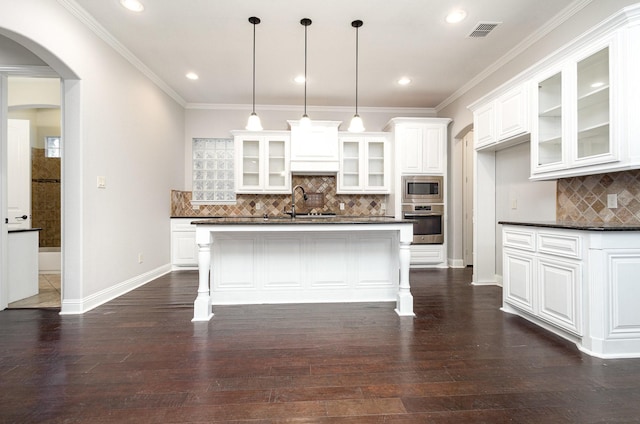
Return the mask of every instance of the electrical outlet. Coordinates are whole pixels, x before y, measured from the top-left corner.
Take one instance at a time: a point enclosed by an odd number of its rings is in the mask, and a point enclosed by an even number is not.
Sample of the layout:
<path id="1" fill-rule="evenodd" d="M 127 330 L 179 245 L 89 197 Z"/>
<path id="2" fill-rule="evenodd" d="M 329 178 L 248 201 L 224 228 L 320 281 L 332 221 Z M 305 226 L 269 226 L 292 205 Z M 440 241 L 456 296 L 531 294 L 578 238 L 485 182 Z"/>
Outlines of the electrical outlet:
<path id="1" fill-rule="evenodd" d="M 139 264 L 143 263 L 143 253 L 139 253 L 138 256 L 138 262 Z"/>
<path id="2" fill-rule="evenodd" d="M 613 193 L 614 194 L 608 194 L 607 197 L 607 207 L 610 209 L 614 209 L 618 207 L 617 200 L 617 194 Z"/>
<path id="3" fill-rule="evenodd" d="M 106 188 L 106 177 L 104 176 L 97 176 L 97 188 Z"/>
<path id="4" fill-rule="evenodd" d="M 257 202 L 255 208 L 256 210 L 260 210 L 262 209 L 262 205 L 259 201 L 258 204 Z"/>
<path id="5" fill-rule="evenodd" d="M 386 203 L 381 203 L 381 209 L 382 211 L 386 211 Z"/>
<path id="6" fill-rule="evenodd" d="M 341 202 L 340 204 L 339 202 L 339 208 L 340 210 L 344 210 L 345 208 L 345 204 Z"/>

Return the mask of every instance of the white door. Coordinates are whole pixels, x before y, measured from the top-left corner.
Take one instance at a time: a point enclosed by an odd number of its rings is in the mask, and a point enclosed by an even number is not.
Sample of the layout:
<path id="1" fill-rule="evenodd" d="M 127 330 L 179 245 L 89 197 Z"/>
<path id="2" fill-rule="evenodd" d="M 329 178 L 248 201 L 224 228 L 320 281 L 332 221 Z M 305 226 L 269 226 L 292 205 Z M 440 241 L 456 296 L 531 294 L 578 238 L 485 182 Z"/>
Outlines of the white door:
<path id="1" fill-rule="evenodd" d="M 8 229 L 10 230 L 31 228 L 31 169 L 30 146 L 30 123 L 28 120 L 8 119 L 8 155 L 7 159 L 8 181 Z"/>

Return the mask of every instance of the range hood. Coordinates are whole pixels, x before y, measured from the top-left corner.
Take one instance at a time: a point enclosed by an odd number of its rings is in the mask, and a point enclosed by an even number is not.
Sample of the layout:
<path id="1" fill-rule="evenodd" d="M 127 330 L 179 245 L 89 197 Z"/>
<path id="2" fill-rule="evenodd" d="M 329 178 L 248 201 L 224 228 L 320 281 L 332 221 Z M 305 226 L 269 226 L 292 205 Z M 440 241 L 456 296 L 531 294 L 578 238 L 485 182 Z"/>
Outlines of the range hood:
<path id="1" fill-rule="evenodd" d="M 338 128 L 342 121 L 312 121 L 312 125 L 310 129 L 300 128 L 299 121 L 289 120 L 291 132 L 290 169 L 293 174 L 317 175 L 322 174 L 334 174 L 338 172 L 339 168 L 339 151 Z"/>

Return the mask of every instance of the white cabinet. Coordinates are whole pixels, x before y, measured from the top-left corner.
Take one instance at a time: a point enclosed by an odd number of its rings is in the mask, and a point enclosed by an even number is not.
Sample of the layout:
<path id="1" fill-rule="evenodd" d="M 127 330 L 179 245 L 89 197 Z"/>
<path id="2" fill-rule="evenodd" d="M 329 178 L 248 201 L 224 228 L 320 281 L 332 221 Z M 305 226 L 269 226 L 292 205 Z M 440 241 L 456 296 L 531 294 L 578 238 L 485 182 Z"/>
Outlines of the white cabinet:
<path id="1" fill-rule="evenodd" d="M 447 118 L 393 118 L 387 127 L 393 130 L 395 150 L 398 159 L 399 171 L 403 174 L 425 174 L 442 175 L 446 173 L 447 127 L 451 120 Z"/>
<path id="2" fill-rule="evenodd" d="M 474 110 L 474 128 L 475 148 L 480 149 L 510 140 L 520 141 L 519 137 L 529 134 L 530 128 L 530 83 L 523 83 L 513 88 L 495 99 L 491 100 Z"/>
<path id="3" fill-rule="evenodd" d="M 198 263 L 198 247 L 195 238 L 195 226 L 190 223 L 196 219 L 193 218 L 171 218 L 171 263 L 173 269 L 180 269 L 184 267 L 197 267 Z"/>
<path id="4" fill-rule="evenodd" d="M 236 160 L 235 172 L 237 193 L 289 193 L 291 188 L 289 162 L 289 135 L 285 132 L 265 132 L 255 133 L 243 131 L 234 131 L 235 154 Z"/>
<path id="5" fill-rule="evenodd" d="M 444 244 L 411 244 L 411 251 L 410 264 L 411 268 L 418 268 L 447 267 L 446 253 Z"/>
<path id="6" fill-rule="evenodd" d="M 583 240 L 578 232 L 544 228 L 538 229 L 523 227 L 506 227 L 503 232 L 503 297 L 504 303 L 527 313 L 556 327 L 575 335 L 582 335 L 582 294 L 583 278 L 582 274 Z"/>
<path id="7" fill-rule="evenodd" d="M 340 148 L 340 169 L 337 180 L 337 193 L 388 193 L 390 189 L 390 148 L 385 134 L 377 134 L 347 135 L 341 134 L 339 138 Z"/>

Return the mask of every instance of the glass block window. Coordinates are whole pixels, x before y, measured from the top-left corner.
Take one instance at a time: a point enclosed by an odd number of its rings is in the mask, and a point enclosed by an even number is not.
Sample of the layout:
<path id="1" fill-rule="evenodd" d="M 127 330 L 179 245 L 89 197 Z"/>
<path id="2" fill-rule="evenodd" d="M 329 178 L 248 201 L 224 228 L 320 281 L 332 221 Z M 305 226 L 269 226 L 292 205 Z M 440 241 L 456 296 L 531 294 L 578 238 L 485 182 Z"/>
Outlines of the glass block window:
<path id="1" fill-rule="evenodd" d="M 216 204 L 235 203 L 236 199 L 234 179 L 234 139 L 212 138 L 194 138 L 192 147 L 193 157 L 193 185 L 192 204 Z"/>
<path id="2" fill-rule="evenodd" d="M 61 158 L 60 151 L 60 136 L 45 136 L 45 157 L 50 158 Z"/>

